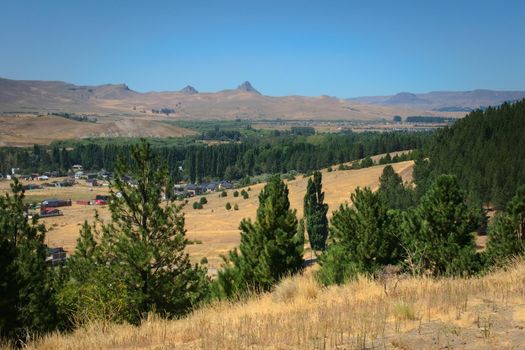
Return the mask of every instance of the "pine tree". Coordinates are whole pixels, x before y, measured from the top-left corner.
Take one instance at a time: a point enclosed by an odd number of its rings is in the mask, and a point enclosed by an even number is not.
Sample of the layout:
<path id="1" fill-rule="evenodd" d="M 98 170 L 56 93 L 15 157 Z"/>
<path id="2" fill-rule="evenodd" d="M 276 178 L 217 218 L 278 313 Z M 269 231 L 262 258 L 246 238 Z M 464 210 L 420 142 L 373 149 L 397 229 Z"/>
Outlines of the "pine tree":
<path id="1" fill-rule="evenodd" d="M 111 187 L 111 196 L 109 207 L 111 214 L 111 222 L 99 222 L 100 232 L 95 233 L 100 239 L 100 243 L 96 245 L 94 259 L 98 266 L 85 284 L 80 286 L 81 290 L 92 296 L 93 304 L 89 306 L 89 301 L 84 300 L 92 310 L 100 309 L 100 315 L 91 315 L 91 317 L 110 318 L 115 321 L 125 321 L 137 324 L 149 312 L 155 312 L 168 317 L 176 317 L 186 312 L 206 295 L 208 282 L 203 269 L 198 266 L 192 266 L 185 250 L 187 242 L 185 237 L 184 218 L 180 208 L 170 194 L 172 186 L 166 167 L 161 165 L 146 141 L 142 140 L 140 144 L 131 148 L 132 163 L 129 167 L 121 158 L 118 162 L 114 182 Z M 88 230 L 84 227 L 83 243 L 78 248 L 73 257 L 74 261 L 82 261 L 93 245 Z M 125 174 L 134 180 L 128 182 L 124 181 Z M 163 192 L 166 196 L 166 202 L 162 202 Z"/>
<path id="2" fill-rule="evenodd" d="M 54 294 L 52 282 L 52 272 L 46 265 L 47 248 L 44 243 L 45 237 L 45 226 L 37 224 L 36 218 L 30 223 L 25 215 L 23 201 L 24 196 L 21 184 L 16 179 L 11 186 L 12 195 L 0 196 L 0 336 L 15 339 L 25 336 L 30 333 L 36 334 L 50 330 L 57 326 L 59 320 L 54 299 Z"/>
<path id="3" fill-rule="evenodd" d="M 353 207 L 344 204 L 334 213 L 331 223 L 330 231 L 331 243 L 326 252 L 321 256 L 320 261 L 321 268 L 318 275 L 322 283 L 326 284 L 341 283 L 354 276 L 357 272 L 366 273 L 372 273 L 382 266 L 389 264 L 395 264 L 400 260 L 401 250 L 399 246 L 399 240 L 397 236 L 398 216 L 395 211 L 388 211 L 379 194 L 372 192 L 369 188 L 361 189 L 357 188 L 351 196 Z"/>
<path id="4" fill-rule="evenodd" d="M 495 264 L 500 264 L 506 262 L 510 258 L 525 254 L 525 186 L 521 186 L 518 190 L 514 198 L 509 203 L 507 207 L 507 211 L 500 214 L 496 217 L 494 222 L 489 226 L 489 239 L 487 245 L 487 249 L 486 253 L 490 263 Z"/>
<path id="5" fill-rule="evenodd" d="M 312 177 L 308 181 L 306 193 L 304 199 L 304 217 L 306 221 L 306 228 L 312 250 L 324 250 L 326 246 L 326 241 L 328 234 L 328 222 L 327 217 L 328 205 L 324 203 L 324 192 L 322 192 L 322 174 L 317 170 Z"/>
<path id="6" fill-rule="evenodd" d="M 238 249 L 231 251 L 226 259 L 224 269 L 219 272 L 218 278 L 213 287 L 215 296 L 220 298 L 236 296 L 251 291 L 267 291 L 284 276 L 298 272 L 302 268 L 303 258 L 303 246 L 297 232 L 298 221 L 294 210 L 290 209 L 287 186 L 280 180 L 279 176 L 273 176 L 259 195 L 259 205 L 255 222 L 245 218 L 240 224 L 241 236 L 241 241 Z"/>
<path id="7" fill-rule="evenodd" d="M 392 209 L 406 210 L 412 205 L 414 193 L 409 189 L 405 188 L 402 178 L 396 173 L 391 165 L 386 165 L 379 180 L 380 180 L 379 193 L 382 199 L 387 206 Z"/>
<path id="8" fill-rule="evenodd" d="M 467 275 L 476 271 L 480 266 L 475 250 L 474 238 L 473 233 L 480 223 L 480 213 L 474 210 L 467 205 L 465 194 L 461 191 L 457 180 L 454 176 L 446 175 L 441 175 L 436 180 L 422 199 L 418 207 L 406 214 L 403 226 L 404 237 L 403 244 L 409 266 L 413 273 L 430 273 L 434 275 Z"/>

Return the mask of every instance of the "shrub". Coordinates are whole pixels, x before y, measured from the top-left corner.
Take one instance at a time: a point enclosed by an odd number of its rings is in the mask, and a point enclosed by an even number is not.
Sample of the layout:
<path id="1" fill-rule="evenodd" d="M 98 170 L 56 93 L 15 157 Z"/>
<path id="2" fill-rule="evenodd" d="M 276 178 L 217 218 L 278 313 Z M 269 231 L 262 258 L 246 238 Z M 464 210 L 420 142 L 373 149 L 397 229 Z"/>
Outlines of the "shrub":
<path id="1" fill-rule="evenodd" d="M 202 205 L 207 204 L 208 201 L 207 201 L 206 197 L 201 197 L 199 201 L 200 204 Z"/>
<path id="2" fill-rule="evenodd" d="M 227 197 L 227 192 L 223 190 L 220 194 L 220 197 Z"/>
<path id="3" fill-rule="evenodd" d="M 237 203 L 235 203 L 233 208 L 235 209 L 233 210 L 239 210 L 239 207 Z"/>
<path id="4" fill-rule="evenodd" d="M 226 210 L 230 210 L 231 208 L 231 206 L 230 202 L 227 202 L 225 206 Z"/>
<path id="5" fill-rule="evenodd" d="M 193 205 L 193 209 L 202 209 L 203 207 L 203 205 L 199 202 L 194 202 Z"/>
<path id="6" fill-rule="evenodd" d="M 236 197 L 240 196 L 239 195 L 239 193 L 237 190 L 233 192 L 233 196 Z"/>
<path id="7" fill-rule="evenodd" d="M 200 264 L 207 264 L 208 262 L 208 261 L 207 257 L 203 257 L 200 261 Z"/>

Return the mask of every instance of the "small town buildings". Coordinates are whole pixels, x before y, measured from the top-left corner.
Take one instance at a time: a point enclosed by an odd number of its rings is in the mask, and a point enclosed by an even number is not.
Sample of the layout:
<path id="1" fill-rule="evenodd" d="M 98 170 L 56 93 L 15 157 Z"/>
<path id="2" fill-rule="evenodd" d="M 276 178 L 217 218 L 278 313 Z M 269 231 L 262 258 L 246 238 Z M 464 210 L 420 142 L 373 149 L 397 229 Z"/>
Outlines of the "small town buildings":
<path id="1" fill-rule="evenodd" d="M 67 254 L 63 247 L 51 247 L 49 248 L 48 249 L 48 254 L 46 258 L 46 262 L 51 265 L 56 265 L 64 263 L 67 259 Z"/>

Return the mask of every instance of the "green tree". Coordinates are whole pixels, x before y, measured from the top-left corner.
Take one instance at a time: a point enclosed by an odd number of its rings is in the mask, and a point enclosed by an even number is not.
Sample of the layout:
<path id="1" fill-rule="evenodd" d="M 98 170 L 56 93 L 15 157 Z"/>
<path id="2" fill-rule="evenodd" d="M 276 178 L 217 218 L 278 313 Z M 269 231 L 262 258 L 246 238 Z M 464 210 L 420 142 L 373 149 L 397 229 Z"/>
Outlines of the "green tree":
<path id="1" fill-rule="evenodd" d="M 448 175 L 441 175 L 436 180 L 422 199 L 418 207 L 406 213 L 403 228 L 403 243 L 409 267 L 413 273 L 430 273 L 434 275 L 467 275 L 476 271 L 479 267 L 478 258 L 475 251 L 474 233 L 480 222 L 480 213 L 467 205 L 465 194 L 461 191 L 456 177 Z"/>
<path id="2" fill-rule="evenodd" d="M 391 165 L 388 165 L 384 167 L 380 180 L 379 193 L 383 201 L 389 208 L 403 210 L 408 209 L 413 203 L 413 191 L 404 187 L 402 178 L 396 173 Z"/>
<path id="3" fill-rule="evenodd" d="M 24 195 L 21 184 L 16 179 L 11 186 L 11 194 L 6 194 L 0 198 L 0 336 L 12 339 L 19 339 L 31 333 L 36 334 L 50 330 L 56 327 L 59 321 L 55 301 L 52 270 L 46 266 L 47 247 L 44 243 L 45 237 L 45 227 L 37 223 L 36 218 L 29 222 L 25 214 L 23 202 Z"/>
<path id="4" fill-rule="evenodd" d="M 232 207 L 230 202 L 227 202 L 225 206 L 226 210 L 231 210 Z"/>
<path id="5" fill-rule="evenodd" d="M 318 276 L 323 284 L 343 283 L 349 278 L 353 277 L 357 272 L 366 273 L 372 273 L 384 265 L 398 263 L 401 256 L 401 252 L 397 230 L 399 223 L 399 214 L 395 211 L 389 211 L 378 193 L 374 193 L 368 188 L 363 189 L 358 188 L 351 196 L 353 207 L 343 205 L 335 212 L 331 221 L 330 233 L 331 243 L 326 251 L 320 258 L 321 267 Z"/>
<path id="6" fill-rule="evenodd" d="M 163 193 L 169 193 L 168 189 L 172 188 L 166 167 L 161 164 L 146 141 L 142 140 L 140 144 L 132 146 L 130 166 L 119 158 L 116 170 L 115 179 L 111 186 L 111 200 L 109 206 L 111 214 L 111 222 L 98 222 L 99 231 L 95 234 L 100 238 L 100 243 L 96 245 L 94 260 L 97 266 L 88 279 L 87 283 L 79 283 L 80 290 L 85 291 L 89 297 L 87 303 L 91 303 L 92 309 L 100 309 L 101 317 L 109 316 L 112 320 L 130 322 L 136 324 L 149 312 L 155 312 L 167 317 L 176 317 L 188 311 L 206 296 L 208 282 L 204 269 L 197 265 L 192 265 L 185 250 L 187 242 L 185 237 L 184 218 L 180 208 L 168 194 L 165 203 L 162 202 Z M 86 242 L 86 246 L 93 245 L 84 226 L 84 235 L 80 237 Z M 84 251 L 80 249 L 75 252 L 73 259 L 81 260 Z M 130 176 L 134 180 L 130 182 L 124 181 L 124 175 Z M 91 284 L 95 280 L 100 282 Z"/>
<path id="7" fill-rule="evenodd" d="M 200 198 L 199 203 L 202 205 L 207 204 L 207 201 L 208 203 L 206 196 L 205 198 L 204 196 Z"/>
<path id="8" fill-rule="evenodd" d="M 320 250 L 324 250 L 326 246 L 326 241 L 328 234 L 328 222 L 327 217 L 328 205 L 324 203 L 324 192 L 322 192 L 322 174 L 317 170 L 313 175 L 313 180 L 311 177 L 308 181 L 306 192 L 304 199 L 304 216 L 306 223 L 306 227 L 311 247 L 314 251 Z"/>
<path id="9" fill-rule="evenodd" d="M 236 296 L 249 291 L 267 291 L 284 276 L 298 272 L 302 268 L 303 260 L 303 247 L 297 234 L 298 223 L 295 211 L 291 209 L 288 197 L 288 188 L 278 176 L 272 176 L 259 195 L 259 205 L 255 222 L 245 218 L 240 224 L 241 236 L 241 241 L 238 249 L 231 250 L 225 261 L 225 267 L 219 272 L 217 281 L 213 285 L 214 295 L 219 298 Z"/>
<path id="10" fill-rule="evenodd" d="M 490 263 L 495 264 L 500 264 L 515 256 L 523 255 L 525 251 L 525 186 L 521 186 L 514 197 L 509 203 L 507 207 L 507 211 L 500 214 L 496 217 L 494 222 L 489 226 L 489 239 L 487 245 L 487 249 L 486 253 Z"/>

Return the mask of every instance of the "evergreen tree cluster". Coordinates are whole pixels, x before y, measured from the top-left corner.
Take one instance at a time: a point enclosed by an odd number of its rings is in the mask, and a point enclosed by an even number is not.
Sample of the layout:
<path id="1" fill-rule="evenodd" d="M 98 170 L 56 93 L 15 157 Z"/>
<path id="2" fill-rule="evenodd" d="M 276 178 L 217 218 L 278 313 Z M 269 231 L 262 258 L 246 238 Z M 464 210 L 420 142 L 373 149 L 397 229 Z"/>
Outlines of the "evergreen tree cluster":
<path id="1" fill-rule="evenodd" d="M 456 175 L 461 185 L 468 193 L 470 198 L 480 203 L 503 207 L 512 197 L 519 186 L 525 182 L 525 99 L 512 104 L 505 103 L 498 107 L 490 107 L 483 110 L 477 110 L 472 112 L 464 118 L 459 120 L 453 125 L 437 132 L 426 149 L 429 159 L 419 161 L 415 170 L 415 177 L 417 185 L 423 190 L 427 188 L 432 179 L 443 173 Z"/>

